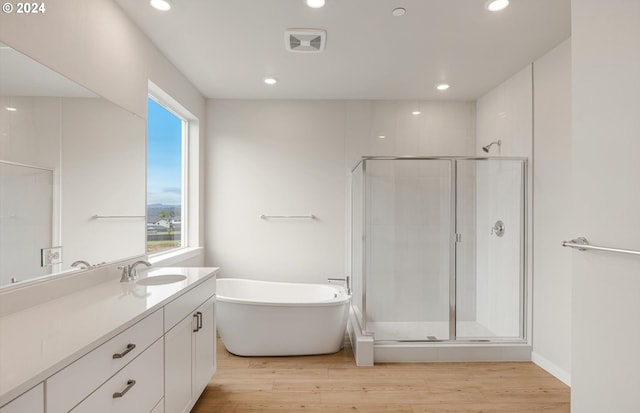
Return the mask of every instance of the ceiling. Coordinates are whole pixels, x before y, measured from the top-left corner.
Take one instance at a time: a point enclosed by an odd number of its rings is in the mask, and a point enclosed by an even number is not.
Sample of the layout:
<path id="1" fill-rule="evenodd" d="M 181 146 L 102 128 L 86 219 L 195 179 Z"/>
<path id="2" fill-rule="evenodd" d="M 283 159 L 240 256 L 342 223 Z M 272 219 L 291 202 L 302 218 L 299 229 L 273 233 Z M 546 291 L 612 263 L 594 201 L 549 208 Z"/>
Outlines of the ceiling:
<path id="1" fill-rule="evenodd" d="M 570 36 L 570 0 L 513 0 L 506 10 L 491 13 L 484 8 L 485 0 L 329 0 L 322 9 L 311 9 L 301 0 L 173 0 L 173 10 L 162 13 L 150 7 L 148 0 L 114 0 L 188 79 L 208 98 L 269 99 L 345 99 L 474 100 L 485 93 Z M 285 50 L 284 31 L 290 28 L 314 28 L 327 30 L 326 48 L 321 54 L 293 53 Z M 279 82 L 272 87 L 264 84 L 265 75 L 276 77 Z M 452 86 L 445 92 L 435 90 L 435 86 L 444 81 Z M 404 7 L 407 13 L 401 17 L 392 16 L 392 9 Z"/>

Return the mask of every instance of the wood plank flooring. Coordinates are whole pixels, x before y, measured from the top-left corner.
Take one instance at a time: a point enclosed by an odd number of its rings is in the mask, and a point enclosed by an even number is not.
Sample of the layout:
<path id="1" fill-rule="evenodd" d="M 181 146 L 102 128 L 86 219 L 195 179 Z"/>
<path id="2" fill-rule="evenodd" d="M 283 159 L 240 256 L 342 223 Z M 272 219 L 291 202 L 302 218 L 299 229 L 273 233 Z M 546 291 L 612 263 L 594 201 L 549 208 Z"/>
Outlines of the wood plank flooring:
<path id="1" fill-rule="evenodd" d="M 450 413 L 570 413 L 570 388 L 530 362 L 507 363 L 387 363 L 369 367 L 356 367 L 348 339 L 344 350 L 332 355 L 297 357 L 236 357 L 226 351 L 222 343 L 218 341 L 218 367 L 216 373 L 191 413 L 234 413 L 253 412 L 280 413 L 293 412 Z"/>

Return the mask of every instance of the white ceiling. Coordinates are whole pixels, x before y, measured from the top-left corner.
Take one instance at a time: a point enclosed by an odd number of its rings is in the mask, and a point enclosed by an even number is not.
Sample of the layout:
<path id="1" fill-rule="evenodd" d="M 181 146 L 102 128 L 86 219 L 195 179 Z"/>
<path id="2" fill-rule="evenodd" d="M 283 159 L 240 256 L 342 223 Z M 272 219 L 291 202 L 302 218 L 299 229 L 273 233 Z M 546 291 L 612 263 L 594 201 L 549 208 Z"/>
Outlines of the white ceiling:
<path id="1" fill-rule="evenodd" d="M 570 36 L 570 0 L 511 0 L 511 5 L 501 12 L 491 13 L 484 8 L 485 0 L 329 0 L 323 9 L 311 9 L 301 0 L 173 0 L 174 8 L 166 13 L 150 8 L 148 0 L 115 0 L 159 48 L 193 83 L 208 98 L 286 99 L 425 99 L 474 100 Z M 327 30 L 326 50 L 318 54 L 291 53 L 284 49 L 284 31 L 289 28 L 318 28 Z M 276 86 L 266 86 L 262 80 L 267 74 L 280 80 Z M 396 7 L 404 7 L 408 12 L 402 17 L 393 17 L 391 11 Z M 434 89 L 439 82 L 451 83 L 451 88 L 444 93 Z"/>

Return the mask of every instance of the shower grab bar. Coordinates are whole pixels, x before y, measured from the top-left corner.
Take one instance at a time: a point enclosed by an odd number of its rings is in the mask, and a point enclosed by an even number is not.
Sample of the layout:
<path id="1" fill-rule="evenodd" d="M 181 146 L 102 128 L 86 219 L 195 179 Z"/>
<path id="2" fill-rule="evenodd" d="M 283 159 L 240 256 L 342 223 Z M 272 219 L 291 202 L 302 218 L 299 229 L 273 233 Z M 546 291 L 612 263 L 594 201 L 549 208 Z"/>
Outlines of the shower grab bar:
<path id="1" fill-rule="evenodd" d="M 317 218 L 314 214 L 306 215 L 268 215 L 262 214 L 261 216 L 260 214 L 260 219 L 266 220 L 267 219 L 317 219 Z"/>
<path id="2" fill-rule="evenodd" d="M 640 255 L 640 251 L 631 250 L 627 249 L 614 248 L 591 245 L 585 237 L 581 237 L 568 241 L 563 241 L 562 244 L 563 247 L 568 247 L 578 249 L 579 251 L 594 250 L 610 252 L 630 254 L 633 255 Z"/>
<path id="3" fill-rule="evenodd" d="M 91 217 L 93 219 L 122 219 L 141 218 L 146 218 L 146 216 L 142 215 L 100 215 L 96 214 Z"/>

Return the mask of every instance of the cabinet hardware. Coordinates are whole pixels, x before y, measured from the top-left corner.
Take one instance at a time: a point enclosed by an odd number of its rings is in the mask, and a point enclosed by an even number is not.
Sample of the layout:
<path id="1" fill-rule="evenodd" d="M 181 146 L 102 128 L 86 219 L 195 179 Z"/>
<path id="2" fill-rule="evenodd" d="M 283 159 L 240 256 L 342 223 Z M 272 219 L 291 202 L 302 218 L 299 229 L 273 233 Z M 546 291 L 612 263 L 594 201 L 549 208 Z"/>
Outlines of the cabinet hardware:
<path id="1" fill-rule="evenodd" d="M 202 312 L 199 312 L 199 311 L 192 315 L 196 318 L 196 328 L 192 331 L 194 332 L 198 332 L 203 327 L 202 320 Z"/>
<path id="2" fill-rule="evenodd" d="M 136 383 L 136 381 L 131 379 L 127 381 L 127 385 L 123 391 L 121 392 L 117 392 L 113 393 L 113 398 L 120 398 L 124 396 Z"/>
<path id="3" fill-rule="evenodd" d="M 127 344 L 126 350 L 121 353 L 117 353 L 113 354 L 113 359 L 117 359 L 122 358 L 126 355 L 131 351 L 136 348 L 136 345 L 134 344 Z"/>

